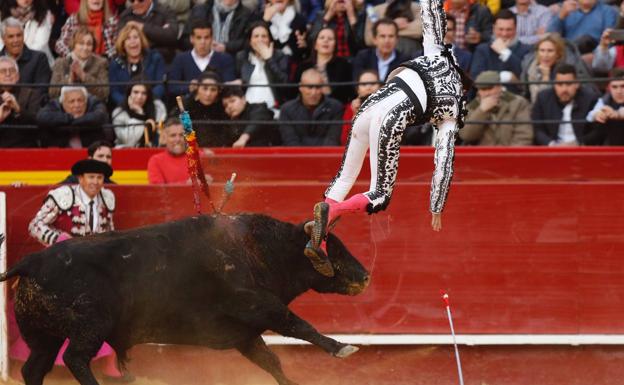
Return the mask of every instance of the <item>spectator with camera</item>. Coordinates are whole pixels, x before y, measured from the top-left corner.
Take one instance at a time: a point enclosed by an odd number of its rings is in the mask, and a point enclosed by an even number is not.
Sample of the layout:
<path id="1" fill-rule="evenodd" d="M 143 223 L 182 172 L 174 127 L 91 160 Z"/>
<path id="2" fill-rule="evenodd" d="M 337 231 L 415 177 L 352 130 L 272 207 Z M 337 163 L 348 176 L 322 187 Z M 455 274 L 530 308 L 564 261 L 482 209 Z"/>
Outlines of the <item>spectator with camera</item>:
<path id="1" fill-rule="evenodd" d="M 611 73 L 612 80 L 608 83 L 608 91 L 603 97 L 599 99 L 587 116 L 587 121 L 596 123 L 596 127 L 599 133 L 599 138 L 597 144 L 620 146 L 624 145 L 624 131 L 623 127 L 624 121 L 624 68 L 615 68 Z"/>
<path id="2" fill-rule="evenodd" d="M 6 56 L 0 56 L 0 93 L 0 147 L 4 148 L 9 147 L 37 147 L 39 144 L 38 131 L 33 129 L 16 127 L 20 125 L 31 125 L 36 122 L 35 118 L 36 114 L 42 103 L 43 96 L 40 90 L 27 87 L 13 87 L 12 85 L 19 83 L 20 76 L 19 72 L 19 68 L 16 61 L 10 57 Z"/>
<path id="3" fill-rule="evenodd" d="M 533 144 L 533 130 L 530 122 L 530 105 L 527 100 L 504 89 L 500 82 L 500 74 L 494 71 L 484 71 L 476 79 L 477 97 L 467 105 L 468 113 L 465 120 L 465 125 L 458 134 L 465 144 L 484 146 L 525 146 Z M 517 123 L 496 123 L 503 122 L 519 121 Z"/>
<path id="4" fill-rule="evenodd" d="M 531 118 L 534 122 L 533 124 L 535 143 L 539 145 L 550 146 L 572 146 L 598 144 L 600 140 L 600 136 L 593 123 L 586 120 L 587 115 L 594 106 L 598 98 L 592 89 L 584 86 L 577 82 L 577 74 L 574 66 L 566 63 L 561 63 L 556 67 L 554 81 L 563 83 L 555 83 L 552 87 L 538 93 L 536 100 L 532 107 Z"/>

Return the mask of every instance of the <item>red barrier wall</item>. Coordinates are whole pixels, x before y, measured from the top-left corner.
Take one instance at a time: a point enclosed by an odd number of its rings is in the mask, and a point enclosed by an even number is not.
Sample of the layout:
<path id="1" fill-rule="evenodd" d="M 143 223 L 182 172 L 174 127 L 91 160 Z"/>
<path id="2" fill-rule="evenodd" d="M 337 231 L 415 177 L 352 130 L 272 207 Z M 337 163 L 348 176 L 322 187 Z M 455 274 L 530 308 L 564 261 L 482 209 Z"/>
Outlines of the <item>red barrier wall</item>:
<path id="1" fill-rule="evenodd" d="M 448 289 L 453 296 L 456 328 L 464 333 L 624 333 L 621 316 L 624 299 L 624 265 L 621 261 L 624 249 L 624 205 L 623 154 L 619 149 L 569 151 L 517 150 L 507 153 L 497 150 L 459 151 L 456 161 L 458 171 L 443 219 L 442 233 L 431 232 L 427 210 L 429 187 L 427 183 L 412 181 L 430 178 L 431 149 L 419 149 L 403 157 L 394 199 L 386 212 L 377 215 L 346 217 L 341 222 L 336 232 L 372 272 L 373 282 L 367 292 L 357 297 L 346 297 L 309 293 L 296 300 L 292 308 L 324 332 L 373 333 L 446 333 L 449 328 L 440 312 L 439 289 Z M 263 154 L 219 154 L 209 162 L 219 173 L 222 181 L 232 170 L 242 174 L 235 193 L 226 208 L 227 212 L 263 212 L 285 220 L 301 222 L 320 196 L 340 159 L 339 150 L 302 155 L 288 149 L 285 153 Z M 193 213 L 190 187 L 184 186 L 114 186 L 119 203 L 115 221 L 118 228 L 126 228 L 178 218 Z M 46 187 L 5 188 L 8 195 L 8 248 L 11 261 L 38 247 L 27 235 L 26 228 L 46 193 Z M 211 188 L 216 198 L 220 197 L 221 183 Z M 353 191 L 365 191 L 367 184 L 359 183 Z"/>

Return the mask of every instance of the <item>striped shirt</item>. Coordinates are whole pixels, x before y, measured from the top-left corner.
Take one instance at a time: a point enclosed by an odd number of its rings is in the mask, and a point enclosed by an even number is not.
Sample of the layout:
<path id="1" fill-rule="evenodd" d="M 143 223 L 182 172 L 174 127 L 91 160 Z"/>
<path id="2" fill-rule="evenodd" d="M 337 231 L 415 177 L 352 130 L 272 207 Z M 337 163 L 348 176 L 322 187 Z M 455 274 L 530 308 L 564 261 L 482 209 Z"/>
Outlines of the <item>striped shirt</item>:
<path id="1" fill-rule="evenodd" d="M 541 28 L 545 31 L 553 15 L 550 10 L 550 9 L 540 4 L 535 3 L 535 1 L 532 1 L 526 13 L 519 14 L 516 6 L 511 7 L 510 10 L 517 15 L 517 38 L 523 43 L 532 45 L 538 42 L 542 36 L 537 34 L 538 29 Z"/>

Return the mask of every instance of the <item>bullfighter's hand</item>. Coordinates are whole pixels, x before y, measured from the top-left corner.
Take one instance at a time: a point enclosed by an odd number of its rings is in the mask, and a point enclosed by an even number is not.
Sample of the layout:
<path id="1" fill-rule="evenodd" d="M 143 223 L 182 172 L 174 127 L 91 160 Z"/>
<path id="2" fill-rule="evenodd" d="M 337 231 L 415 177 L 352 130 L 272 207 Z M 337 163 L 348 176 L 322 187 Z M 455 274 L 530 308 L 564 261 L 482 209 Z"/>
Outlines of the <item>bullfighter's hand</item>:
<path id="1" fill-rule="evenodd" d="M 438 232 L 441 230 L 442 226 L 442 222 L 441 218 L 442 214 L 440 213 L 432 213 L 432 218 L 431 222 L 432 228 L 434 231 Z"/>

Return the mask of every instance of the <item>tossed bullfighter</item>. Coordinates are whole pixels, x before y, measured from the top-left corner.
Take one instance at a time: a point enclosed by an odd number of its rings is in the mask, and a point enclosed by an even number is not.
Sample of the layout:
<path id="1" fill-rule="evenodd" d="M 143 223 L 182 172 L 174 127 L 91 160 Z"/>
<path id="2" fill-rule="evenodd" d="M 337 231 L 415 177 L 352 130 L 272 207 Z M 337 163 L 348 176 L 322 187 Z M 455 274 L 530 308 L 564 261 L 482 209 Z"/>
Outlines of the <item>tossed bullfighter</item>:
<path id="1" fill-rule="evenodd" d="M 58 351 L 66 337 L 71 341 L 62 359 L 81 385 L 98 385 L 88 363 L 105 341 L 117 352 L 120 361 L 125 362 L 127 350 L 135 344 L 156 343 L 198 345 L 219 349 L 234 348 L 273 376 L 280 385 L 294 385 L 283 372 L 278 358 L 265 344 L 260 334 L 267 330 L 307 341 L 342 359 L 358 349 L 322 335 L 307 322 L 289 310 L 288 303 L 309 289 L 324 293 L 360 294 L 369 284 L 369 274 L 334 234 L 330 234 L 327 245 L 335 273 L 332 278 L 319 275 L 307 259 L 300 256 L 308 238 L 302 225 L 295 225 L 257 214 L 232 215 L 200 216 L 142 228 L 71 239 L 25 257 L 0 277 L 0 282 L 20 275 L 15 302 L 15 310 L 18 326 L 32 352 L 22 369 L 25 385 L 39 385 L 52 367 Z"/>

